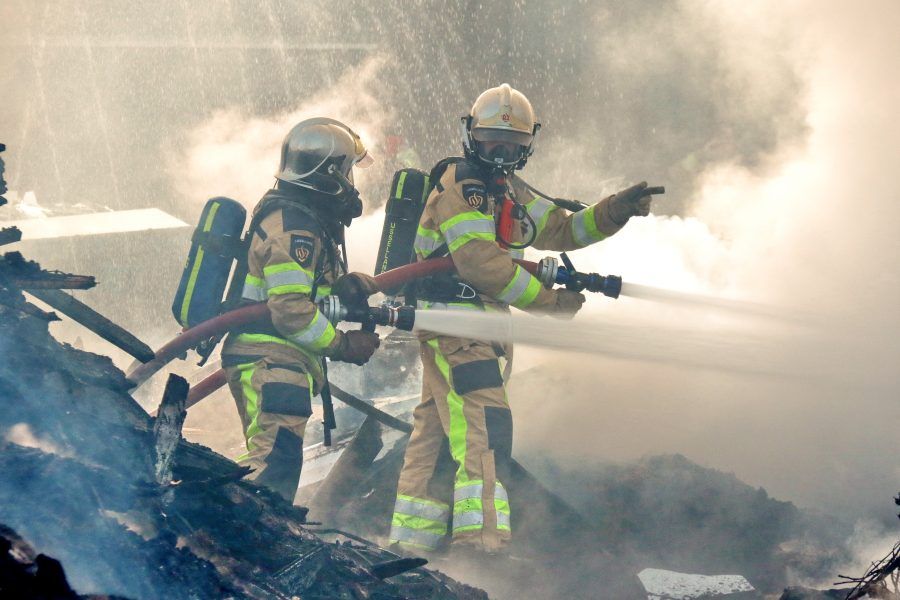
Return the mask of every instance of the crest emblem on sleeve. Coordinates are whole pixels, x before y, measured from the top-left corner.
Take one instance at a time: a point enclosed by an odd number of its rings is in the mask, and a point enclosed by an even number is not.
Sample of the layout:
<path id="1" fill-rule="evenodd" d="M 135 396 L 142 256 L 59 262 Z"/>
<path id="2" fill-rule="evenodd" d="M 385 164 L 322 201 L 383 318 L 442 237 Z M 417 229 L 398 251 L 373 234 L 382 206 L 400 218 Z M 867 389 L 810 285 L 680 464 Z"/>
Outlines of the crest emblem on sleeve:
<path id="1" fill-rule="evenodd" d="M 481 209 L 485 201 L 486 193 L 484 187 L 479 185 L 463 185 L 463 196 L 469 206 L 475 209 Z"/>
<path id="2" fill-rule="evenodd" d="M 292 234 L 291 239 L 290 254 L 295 261 L 303 267 L 307 268 L 311 266 L 315 248 L 315 243 L 313 238 L 308 236 Z"/>

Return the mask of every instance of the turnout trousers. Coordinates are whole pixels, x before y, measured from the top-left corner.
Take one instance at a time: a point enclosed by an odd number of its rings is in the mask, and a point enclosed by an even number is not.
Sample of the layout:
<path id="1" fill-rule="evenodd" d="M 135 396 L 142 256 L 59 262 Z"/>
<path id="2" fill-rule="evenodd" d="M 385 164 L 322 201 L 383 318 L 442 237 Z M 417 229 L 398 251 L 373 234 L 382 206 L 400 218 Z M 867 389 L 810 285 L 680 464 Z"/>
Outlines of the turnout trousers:
<path id="1" fill-rule="evenodd" d="M 255 470 L 245 478 L 270 489 L 292 502 L 297 491 L 302 467 L 304 430 L 310 414 L 314 383 L 300 357 L 299 351 L 286 345 L 274 343 L 260 344 L 243 344 L 239 342 L 226 347 L 227 353 L 223 352 L 223 365 L 230 390 L 235 400 L 246 440 L 247 452 L 236 460 Z"/>
<path id="2" fill-rule="evenodd" d="M 431 551 L 443 545 L 449 533 L 453 544 L 471 545 L 490 553 L 500 549 L 510 540 L 511 530 L 509 500 L 502 481 L 511 457 L 512 437 L 512 420 L 505 389 L 500 357 L 509 353 L 486 343 L 444 336 L 422 341 L 423 387 L 421 401 L 414 411 L 414 429 L 409 442 L 400 476 L 389 542 L 416 551 Z M 441 457 L 448 455 L 442 448 L 448 447 L 455 469 L 451 494 L 438 492 Z"/>

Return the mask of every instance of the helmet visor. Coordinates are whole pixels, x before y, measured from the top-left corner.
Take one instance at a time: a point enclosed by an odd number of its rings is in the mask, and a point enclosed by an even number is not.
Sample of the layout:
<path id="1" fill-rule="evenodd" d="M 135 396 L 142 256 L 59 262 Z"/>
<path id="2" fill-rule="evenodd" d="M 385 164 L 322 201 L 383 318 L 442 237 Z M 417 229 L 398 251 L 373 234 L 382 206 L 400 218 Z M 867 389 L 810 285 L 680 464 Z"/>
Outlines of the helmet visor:
<path id="1" fill-rule="evenodd" d="M 521 146 L 529 146 L 534 138 L 532 134 L 514 130 L 507 128 L 495 128 L 475 127 L 472 132 L 472 136 L 476 141 L 483 142 L 496 142 L 520 145 Z"/>

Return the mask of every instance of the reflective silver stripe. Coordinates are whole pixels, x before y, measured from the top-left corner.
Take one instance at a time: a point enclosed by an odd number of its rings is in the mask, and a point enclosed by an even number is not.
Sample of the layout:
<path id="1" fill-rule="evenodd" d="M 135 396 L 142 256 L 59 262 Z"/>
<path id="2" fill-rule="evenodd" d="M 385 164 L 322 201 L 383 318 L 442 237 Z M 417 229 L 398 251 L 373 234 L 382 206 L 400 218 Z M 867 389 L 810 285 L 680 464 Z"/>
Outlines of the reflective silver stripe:
<path id="1" fill-rule="evenodd" d="M 495 227 L 493 219 L 483 218 L 476 218 L 461 221 L 453 225 L 444 231 L 444 236 L 448 245 L 452 245 L 454 241 L 463 236 L 476 233 L 495 234 Z"/>
<path id="2" fill-rule="evenodd" d="M 539 197 L 535 197 L 531 202 L 526 205 L 526 209 L 538 228 L 538 236 L 542 228 L 542 220 L 549 211 L 557 208 L 556 205 L 549 201 Z"/>
<path id="3" fill-rule="evenodd" d="M 471 512 L 458 513 L 454 513 L 453 518 L 453 530 L 455 531 L 460 528 L 471 526 L 484 526 L 484 518 L 482 512 L 469 511 Z"/>
<path id="4" fill-rule="evenodd" d="M 594 219 L 594 206 L 572 215 L 572 227 L 573 237 L 577 244 L 581 246 L 587 246 L 602 239 L 597 237 L 588 231 L 587 225 L 585 223 L 585 219 Z"/>
<path id="5" fill-rule="evenodd" d="M 532 275 L 516 264 L 515 273 L 511 282 L 496 298 L 508 304 L 513 304 L 521 298 L 527 289 Z"/>
<path id="6" fill-rule="evenodd" d="M 498 528 L 502 527 L 507 529 L 511 528 L 511 522 L 510 515 L 501 512 L 497 512 L 497 524 Z"/>
<path id="7" fill-rule="evenodd" d="M 242 293 L 242 298 L 256 302 L 260 301 L 264 301 L 268 299 L 268 295 L 265 289 L 254 285 L 249 282 L 245 282 Z"/>
<path id="8" fill-rule="evenodd" d="M 443 507 L 428 503 L 423 503 L 397 498 L 395 505 L 394 512 L 397 513 L 425 518 L 434 521 L 444 521 L 449 517 L 450 513 L 449 507 Z"/>
<path id="9" fill-rule="evenodd" d="M 483 483 L 478 483 L 476 484 L 467 485 L 459 487 L 454 490 L 454 503 L 458 502 L 462 500 L 474 498 L 481 499 L 483 492 Z"/>
<path id="10" fill-rule="evenodd" d="M 299 270 L 288 270 L 267 275 L 265 278 L 268 289 L 284 285 L 304 285 L 311 286 L 313 281 L 312 277 L 306 272 Z"/>
<path id="11" fill-rule="evenodd" d="M 502 500 L 508 502 L 509 500 L 507 493 L 505 489 L 499 481 L 495 484 L 495 493 L 494 495 L 496 500 Z"/>
<path id="12" fill-rule="evenodd" d="M 450 303 L 432 302 L 421 300 L 417 300 L 417 309 L 424 310 L 443 310 L 456 311 L 454 310 L 469 311 L 473 310 L 483 312 L 483 309 L 476 305 L 467 303 Z"/>
<path id="13" fill-rule="evenodd" d="M 392 525 L 390 533 L 390 543 L 407 543 L 430 549 L 435 549 L 443 538 L 444 536 L 428 532 L 395 525 Z"/>
<path id="14" fill-rule="evenodd" d="M 522 249 L 511 249 L 509 252 L 511 258 L 516 259 L 523 259 L 524 257 L 524 250 Z"/>
<path id="15" fill-rule="evenodd" d="M 414 250 L 421 254 L 428 255 L 441 245 L 441 240 L 432 238 L 417 234 L 414 241 Z"/>
<path id="16" fill-rule="evenodd" d="M 289 340 L 301 345 L 309 345 L 318 341 L 326 332 L 330 324 L 328 320 L 317 310 L 311 323 L 303 330 L 295 334 L 288 337 Z"/>

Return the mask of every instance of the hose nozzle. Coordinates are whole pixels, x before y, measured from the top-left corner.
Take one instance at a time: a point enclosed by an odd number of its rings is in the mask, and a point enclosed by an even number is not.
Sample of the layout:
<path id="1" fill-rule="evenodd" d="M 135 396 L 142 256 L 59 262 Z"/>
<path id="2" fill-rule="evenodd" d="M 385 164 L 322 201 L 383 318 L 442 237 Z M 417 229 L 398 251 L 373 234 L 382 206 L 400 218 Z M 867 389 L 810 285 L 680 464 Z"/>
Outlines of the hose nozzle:
<path id="1" fill-rule="evenodd" d="M 544 286 L 549 287 L 555 284 L 564 285 L 567 289 L 578 292 L 585 291 L 600 293 L 608 297 L 617 298 L 620 294 L 622 286 L 622 278 L 614 275 L 604 276 L 594 273 L 581 273 L 575 270 L 571 261 L 564 252 L 561 256 L 564 266 L 560 266 L 558 260 L 554 257 L 545 257 L 538 264 L 538 268 L 535 274 Z"/>
<path id="2" fill-rule="evenodd" d="M 410 306 L 395 307 L 391 306 L 379 306 L 375 307 L 364 305 L 357 307 L 350 307 L 341 303 L 337 296 L 328 296 L 319 301 L 319 309 L 322 313 L 333 325 L 341 321 L 361 323 L 364 329 L 374 330 L 375 326 L 387 326 L 408 331 L 412 331 L 415 321 L 415 309 Z"/>

